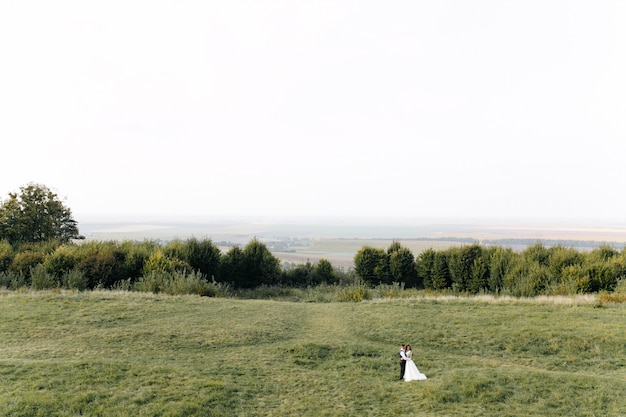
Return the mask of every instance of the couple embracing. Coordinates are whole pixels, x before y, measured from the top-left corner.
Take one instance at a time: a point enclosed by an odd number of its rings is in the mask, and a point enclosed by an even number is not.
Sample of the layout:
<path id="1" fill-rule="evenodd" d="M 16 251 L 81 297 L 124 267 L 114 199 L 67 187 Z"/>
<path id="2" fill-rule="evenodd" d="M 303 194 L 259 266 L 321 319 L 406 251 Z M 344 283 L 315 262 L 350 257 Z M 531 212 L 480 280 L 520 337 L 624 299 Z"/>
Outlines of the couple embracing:
<path id="1" fill-rule="evenodd" d="M 413 361 L 412 356 L 412 351 L 410 345 L 402 344 L 399 351 L 400 359 L 400 380 L 408 381 L 417 380 L 426 380 L 427 378 L 424 374 L 420 373 L 418 369 Z"/>

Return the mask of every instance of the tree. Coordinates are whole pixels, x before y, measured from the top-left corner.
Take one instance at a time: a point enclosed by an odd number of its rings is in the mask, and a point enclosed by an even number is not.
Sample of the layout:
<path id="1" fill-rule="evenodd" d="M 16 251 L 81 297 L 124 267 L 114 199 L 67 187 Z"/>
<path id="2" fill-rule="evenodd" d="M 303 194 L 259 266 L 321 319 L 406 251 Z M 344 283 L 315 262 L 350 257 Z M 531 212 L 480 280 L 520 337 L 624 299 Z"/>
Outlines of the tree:
<path id="1" fill-rule="evenodd" d="M 245 267 L 245 257 L 242 249 L 238 246 L 233 246 L 222 257 L 220 265 L 220 274 L 219 274 L 221 282 L 226 282 L 231 284 L 236 288 L 246 287 L 247 283 Z"/>
<path id="2" fill-rule="evenodd" d="M 246 282 L 243 283 L 243 287 L 252 288 L 262 285 L 271 285 L 276 284 L 279 280 L 281 272 L 279 259 L 274 256 L 265 244 L 254 238 L 243 249 L 244 262 L 246 277 Z"/>
<path id="3" fill-rule="evenodd" d="M 404 283 L 408 287 L 415 287 L 417 284 L 417 272 L 415 260 L 413 253 L 407 248 L 401 247 L 389 253 L 389 267 L 391 279 L 393 282 Z"/>
<path id="4" fill-rule="evenodd" d="M 328 284 L 335 283 L 337 279 L 334 268 L 329 260 L 322 258 L 314 266 L 314 274 L 318 282 L 315 283 L 320 283 L 324 282 Z"/>
<path id="5" fill-rule="evenodd" d="M 483 257 L 479 257 L 475 259 L 471 269 L 471 277 L 467 285 L 467 289 L 472 293 L 477 293 L 484 290 L 488 290 L 489 272 L 487 260 Z"/>
<path id="6" fill-rule="evenodd" d="M 8 197 L 0 206 L 0 239 L 5 239 L 13 245 L 30 242 L 39 242 L 51 240 L 57 240 L 63 243 L 67 243 L 72 239 L 84 239 L 79 234 L 77 223 L 73 218 L 70 209 L 64 205 L 59 196 L 44 185 L 31 183 L 20 188 L 20 193 L 9 193 Z"/>
<path id="7" fill-rule="evenodd" d="M 365 246 L 358 250 L 354 258 L 355 272 L 359 276 L 367 283 L 372 285 L 376 285 L 380 283 L 388 283 L 389 273 L 389 267 L 388 254 L 382 249 Z"/>
<path id="8" fill-rule="evenodd" d="M 422 287 L 428 289 L 433 289 L 432 283 L 433 271 L 435 255 L 436 253 L 434 249 L 428 248 L 419 254 L 416 260 L 416 266 L 418 277 L 418 288 Z"/>
<path id="9" fill-rule="evenodd" d="M 437 290 L 438 289 L 444 289 L 449 287 L 451 282 L 450 277 L 447 258 L 445 252 L 437 251 L 434 256 L 432 274 L 432 288 Z"/>
<path id="10" fill-rule="evenodd" d="M 214 244 L 211 239 L 205 239 L 199 240 L 195 238 L 187 239 L 186 245 L 187 249 L 185 260 L 197 271 L 204 275 L 210 280 L 212 279 L 219 280 L 219 274 L 221 254 L 219 247 Z"/>
<path id="11" fill-rule="evenodd" d="M 511 248 L 494 247 L 488 249 L 489 269 L 488 286 L 490 291 L 497 293 L 501 291 L 503 287 L 505 277 L 511 267 L 515 254 Z"/>
<path id="12" fill-rule="evenodd" d="M 476 243 L 468 246 L 463 246 L 459 248 L 450 248 L 448 251 L 448 263 L 450 276 L 453 286 L 456 291 L 465 291 L 472 276 L 472 270 L 474 263 L 474 261 L 482 256 L 482 247 Z"/>

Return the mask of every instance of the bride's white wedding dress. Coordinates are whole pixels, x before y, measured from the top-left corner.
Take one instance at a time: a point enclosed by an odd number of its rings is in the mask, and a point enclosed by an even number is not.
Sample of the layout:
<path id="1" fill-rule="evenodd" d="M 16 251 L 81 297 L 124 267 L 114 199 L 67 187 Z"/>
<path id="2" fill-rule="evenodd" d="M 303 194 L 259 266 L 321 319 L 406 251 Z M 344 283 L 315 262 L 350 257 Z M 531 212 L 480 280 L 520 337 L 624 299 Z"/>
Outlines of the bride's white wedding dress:
<path id="1" fill-rule="evenodd" d="M 420 380 L 425 380 L 428 378 L 424 374 L 420 373 L 417 367 L 412 359 L 408 357 L 406 364 L 404 378 L 405 381 Z"/>

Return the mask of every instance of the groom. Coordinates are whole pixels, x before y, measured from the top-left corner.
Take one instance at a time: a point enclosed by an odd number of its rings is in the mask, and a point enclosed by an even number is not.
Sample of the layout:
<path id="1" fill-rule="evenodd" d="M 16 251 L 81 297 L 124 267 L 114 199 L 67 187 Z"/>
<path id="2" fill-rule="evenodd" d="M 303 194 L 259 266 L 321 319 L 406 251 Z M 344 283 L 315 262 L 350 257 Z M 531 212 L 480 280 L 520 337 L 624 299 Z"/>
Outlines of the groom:
<path id="1" fill-rule="evenodd" d="M 400 362 L 400 378 L 398 379 L 403 380 L 404 378 L 405 371 L 406 365 L 406 361 L 407 359 L 405 351 L 406 346 L 405 344 L 401 344 L 400 351 L 399 350 Z"/>

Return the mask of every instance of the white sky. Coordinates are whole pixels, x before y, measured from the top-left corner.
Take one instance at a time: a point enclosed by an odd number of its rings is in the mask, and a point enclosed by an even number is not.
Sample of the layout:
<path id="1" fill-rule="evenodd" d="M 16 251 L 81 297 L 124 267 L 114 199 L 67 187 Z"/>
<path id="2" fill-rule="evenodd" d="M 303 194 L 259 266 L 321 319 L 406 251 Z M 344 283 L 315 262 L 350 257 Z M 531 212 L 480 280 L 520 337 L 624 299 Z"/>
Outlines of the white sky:
<path id="1" fill-rule="evenodd" d="M 626 2 L 589 0 L 441 0 L 433 1 L 353 0 L 93 1 L 1 0 L 0 5 L 0 198 L 30 182 L 43 183 L 64 196 L 76 219 L 93 215 L 208 216 L 221 215 L 443 217 L 509 217 L 624 218 L 626 207 L 624 164 L 626 137 Z"/>

